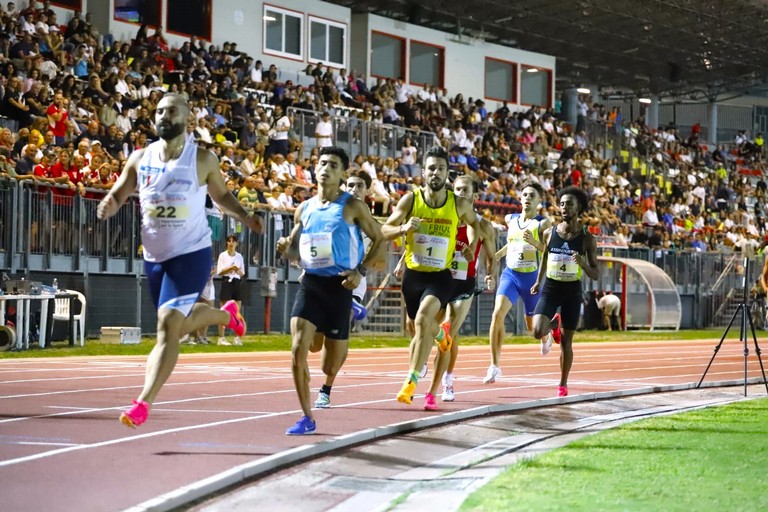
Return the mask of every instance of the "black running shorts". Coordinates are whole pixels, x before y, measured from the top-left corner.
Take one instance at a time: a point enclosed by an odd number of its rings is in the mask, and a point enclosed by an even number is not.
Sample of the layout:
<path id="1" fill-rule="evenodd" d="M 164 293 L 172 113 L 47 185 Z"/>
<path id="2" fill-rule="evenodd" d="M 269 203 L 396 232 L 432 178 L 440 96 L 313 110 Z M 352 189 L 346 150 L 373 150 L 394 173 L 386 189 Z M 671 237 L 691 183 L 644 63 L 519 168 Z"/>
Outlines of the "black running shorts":
<path id="1" fill-rule="evenodd" d="M 307 320 L 316 326 L 318 332 L 325 334 L 327 338 L 339 340 L 347 340 L 349 335 L 352 301 L 352 290 L 347 289 L 342 286 L 343 277 L 334 276 L 326 277 L 305 273 L 302 278 L 299 290 L 294 301 L 291 317 L 297 317 Z"/>
<path id="2" fill-rule="evenodd" d="M 456 285 L 449 268 L 438 272 L 423 272 L 406 269 L 403 278 L 402 292 L 406 307 L 407 316 L 411 319 L 415 319 L 417 313 L 422 300 L 427 296 L 433 296 L 439 299 L 443 310 L 451 300 L 455 297 Z"/>
<path id="3" fill-rule="evenodd" d="M 583 299 L 583 294 L 581 285 L 581 281 L 568 282 L 558 281 L 546 278 L 539 292 L 540 297 L 535 309 L 534 315 L 543 314 L 552 319 L 559 307 L 563 329 L 576 330 L 579 321 Z"/>

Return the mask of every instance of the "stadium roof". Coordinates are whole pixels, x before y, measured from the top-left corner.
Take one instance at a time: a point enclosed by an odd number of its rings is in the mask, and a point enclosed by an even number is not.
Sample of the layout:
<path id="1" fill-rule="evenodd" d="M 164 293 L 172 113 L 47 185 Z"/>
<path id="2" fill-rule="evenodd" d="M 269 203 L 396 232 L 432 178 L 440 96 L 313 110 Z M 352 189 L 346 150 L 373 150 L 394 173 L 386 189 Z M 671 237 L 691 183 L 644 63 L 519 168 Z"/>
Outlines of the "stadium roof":
<path id="1" fill-rule="evenodd" d="M 740 92 L 768 85 L 768 10 L 764 1 L 754 0 L 456 0 L 326 0 L 351 8 L 353 13 L 368 12 L 459 35 L 484 39 L 489 42 L 556 56 L 558 88 L 593 85 L 604 87 L 603 94 L 612 94 L 712 97 L 729 92 Z"/>

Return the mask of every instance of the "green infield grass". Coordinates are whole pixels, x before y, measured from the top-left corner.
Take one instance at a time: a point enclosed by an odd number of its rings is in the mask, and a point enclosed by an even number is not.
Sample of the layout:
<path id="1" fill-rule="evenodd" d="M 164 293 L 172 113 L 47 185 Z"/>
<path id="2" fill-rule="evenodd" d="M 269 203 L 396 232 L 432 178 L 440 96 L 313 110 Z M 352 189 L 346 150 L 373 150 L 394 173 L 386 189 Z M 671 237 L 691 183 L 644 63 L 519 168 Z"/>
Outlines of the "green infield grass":
<path id="1" fill-rule="evenodd" d="M 569 445 L 516 464 L 470 496 L 461 507 L 462 511 L 714 511 L 755 511 L 768 509 L 768 495 L 766 483 L 766 462 L 768 458 L 768 399 L 763 398 L 673 415 L 642 420 L 584 438 Z"/>

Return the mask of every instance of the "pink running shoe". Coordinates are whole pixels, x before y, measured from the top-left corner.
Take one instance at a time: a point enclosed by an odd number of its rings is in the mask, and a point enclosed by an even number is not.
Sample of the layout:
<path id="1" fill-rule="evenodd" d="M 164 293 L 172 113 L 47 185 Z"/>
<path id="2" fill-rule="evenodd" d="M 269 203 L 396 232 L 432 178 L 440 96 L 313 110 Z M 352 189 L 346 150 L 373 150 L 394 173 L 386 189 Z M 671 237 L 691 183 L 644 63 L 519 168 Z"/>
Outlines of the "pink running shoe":
<path id="1" fill-rule="evenodd" d="M 240 312 L 240 308 L 236 301 L 230 300 L 220 308 L 230 314 L 230 322 L 226 327 L 233 330 L 237 336 L 243 336 L 246 331 L 246 324 L 244 319 Z"/>
<path id="2" fill-rule="evenodd" d="M 558 388 L 557 397 L 564 397 L 568 395 L 568 391 L 567 387 L 563 386 L 559 386 Z"/>
<path id="3" fill-rule="evenodd" d="M 129 409 L 120 415 L 120 422 L 129 427 L 134 429 L 144 423 L 148 417 L 149 405 L 147 402 L 138 400 L 133 400 L 133 406 Z"/>
<path id="4" fill-rule="evenodd" d="M 553 327 L 551 332 L 553 340 L 556 344 L 560 344 L 562 335 L 561 330 L 561 318 L 559 312 L 552 317 L 551 324 L 556 322 L 556 327 Z"/>
<path id="5" fill-rule="evenodd" d="M 424 410 L 433 411 L 439 410 L 438 408 L 435 395 L 430 393 L 425 394 Z"/>

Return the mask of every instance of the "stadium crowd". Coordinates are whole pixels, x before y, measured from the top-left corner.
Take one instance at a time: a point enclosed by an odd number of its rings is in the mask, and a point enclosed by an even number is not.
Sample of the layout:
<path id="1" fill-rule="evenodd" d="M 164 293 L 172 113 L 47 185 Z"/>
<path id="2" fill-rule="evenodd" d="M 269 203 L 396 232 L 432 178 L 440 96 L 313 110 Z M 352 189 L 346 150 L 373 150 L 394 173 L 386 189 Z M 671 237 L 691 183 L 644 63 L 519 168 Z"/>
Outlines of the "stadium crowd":
<path id="1" fill-rule="evenodd" d="M 334 144 L 333 117 L 342 109 L 361 120 L 404 127 L 413 130 L 394 142 L 398 157 L 355 154 L 350 170 L 371 176 L 372 204 L 378 214 L 387 215 L 405 192 L 421 183 L 419 163 L 427 147 L 418 147 L 411 134 L 428 132 L 449 151 L 451 175 L 471 174 L 479 182 L 478 210 L 502 230 L 504 213 L 520 208 L 519 193 L 525 181 L 537 181 L 546 190 L 540 214 L 555 216 L 555 191 L 570 184 L 584 188 L 593 200 L 585 222 L 601 242 L 621 246 L 754 253 L 766 236 L 763 137 L 740 132 L 733 144 L 711 148 L 701 141 L 698 126 L 683 134 L 673 126 L 652 130 L 641 117 L 626 120 L 619 108 L 608 109 L 585 96 L 579 97 L 577 126 L 566 125 L 558 108 L 531 106 L 517 112 L 505 103 L 494 111 L 487 110 L 483 100 L 454 95 L 436 86 L 412 87 L 400 79 L 369 78 L 344 69 L 335 70 L 320 64 L 306 67 L 301 85 L 282 79 L 280 70 L 238 50 L 235 41 L 218 46 L 191 39 L 178 48 L 171 48 L 162 31 L 141 26 L 131 41 L 114 41 L 94 28 L 89 15 L 76 12 L 71 20 L 58 20 L 47 1 L 19 11 L 13 1 L 0 8 L 0 115 L 0 180 L 34 180 L 40 186 L 55 183 L 68 186 L 56 194 L 97 196 L 113 184 L 130 152 L 157 139 L 153 113 L 164 91 L 178 92 L 189 100 L 194 115 L 187 132 L 217 154 L 228 188 L 248 207 L 288 212 L 316 192 L 313 175 L 320 147 Z M 298 134 L 295 112 L 314 111 L 310 146 Z M 612 148 L 603 147 L 607 140 L 589 141 L 587 128 L 599 123 L 611 137 Z M 618 148 L 626 148 L 628 157 L 623 157 Z M 642 171 L 632 163 L 643 161 Z"/>

